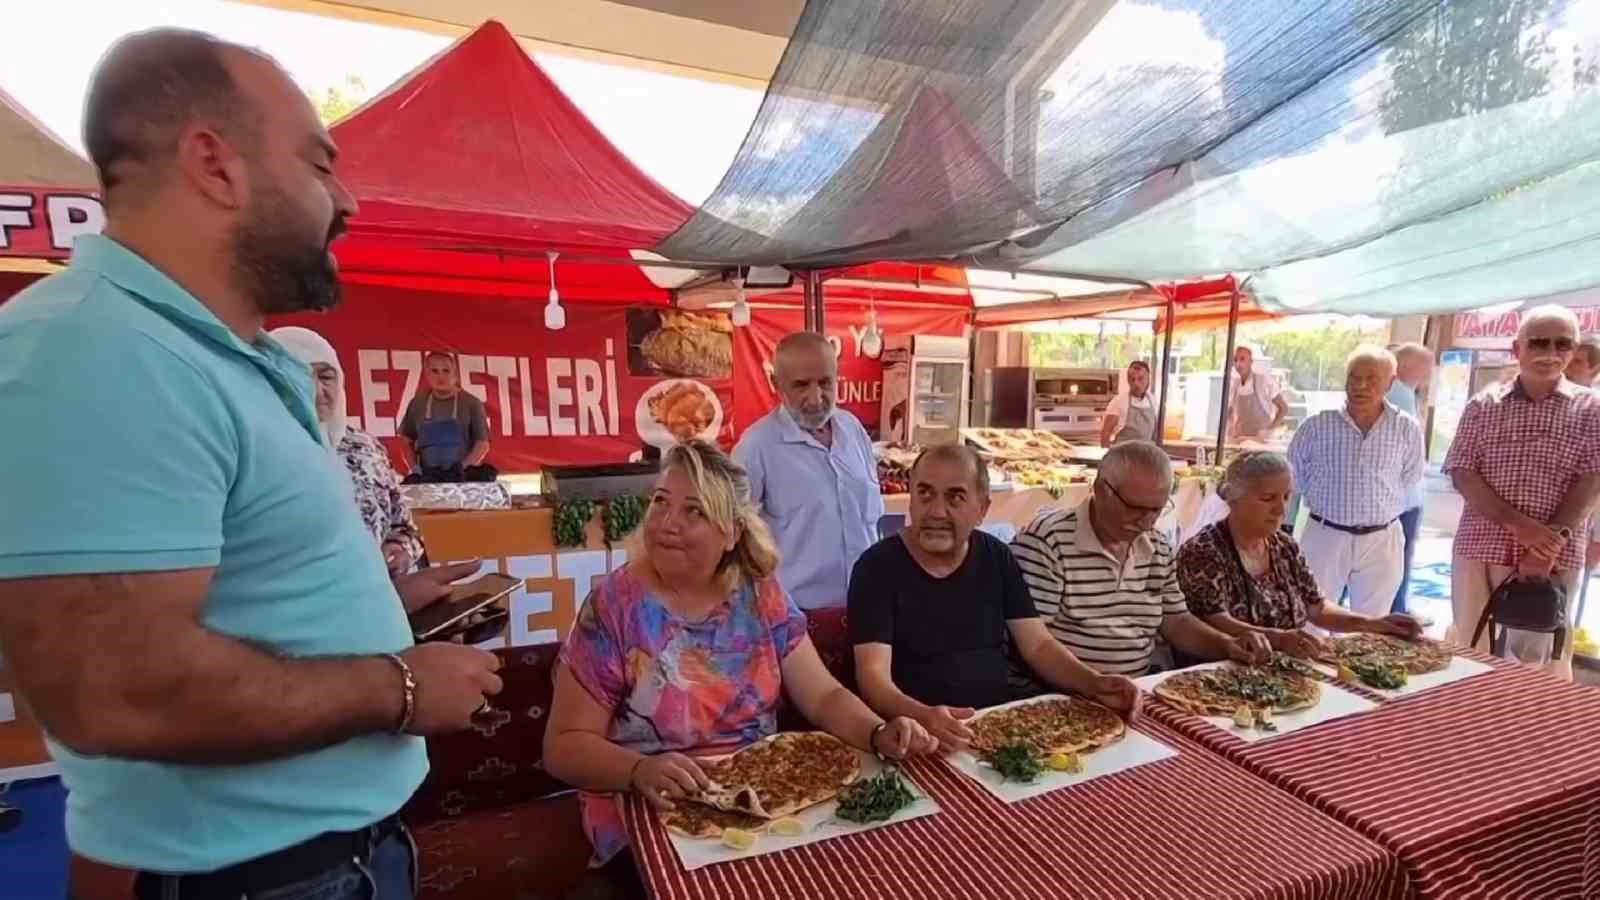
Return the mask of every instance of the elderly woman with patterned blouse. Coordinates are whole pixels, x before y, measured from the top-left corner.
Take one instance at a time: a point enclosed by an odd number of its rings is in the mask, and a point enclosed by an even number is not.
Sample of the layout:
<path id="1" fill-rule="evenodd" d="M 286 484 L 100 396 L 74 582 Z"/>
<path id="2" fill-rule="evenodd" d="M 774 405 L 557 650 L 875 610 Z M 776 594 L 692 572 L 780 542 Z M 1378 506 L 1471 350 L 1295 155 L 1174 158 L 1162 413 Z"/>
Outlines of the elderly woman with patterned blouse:
<path id="1" fill-rule="evenodd" d="M 351 476 L 358 508 L 369 531 L 381 547 L 392 577 L 409 572 L 424 553 L 419 532 L 386 452 L 377 439 L 347 424 L 343 370 L 332 345 L 319 334 L 303 327 L 277 328 L 270 333 L 289 353 L 310 367 L 315 393 L 316 410 L 328 448 L 339 457 Z"/>
<path id="2" fill-rule="evenodd" d="M 1422 632 L 1419 621 L 1402 613 L 1374 619 L 1345 610 L 1323 596 L 1296 541 L 1281 529 L 1293 485 L 1288 458 L 1275 452 L 1245 452 L 1228 465 L 1218 490 L 1230 508 L 1226 518 L 1200 531 L 1180 549 L 1176 563 L 1180 585 L 1191 612 L 1227 634 L 1238 635 L 1251 630 L 1262 632 L 1277 651 L 1305 658 L 1322 656 L 1322 641 L 1304 629 L 1308 624 L 1330 632 L 1367 632 L 1413 639 Z"/>

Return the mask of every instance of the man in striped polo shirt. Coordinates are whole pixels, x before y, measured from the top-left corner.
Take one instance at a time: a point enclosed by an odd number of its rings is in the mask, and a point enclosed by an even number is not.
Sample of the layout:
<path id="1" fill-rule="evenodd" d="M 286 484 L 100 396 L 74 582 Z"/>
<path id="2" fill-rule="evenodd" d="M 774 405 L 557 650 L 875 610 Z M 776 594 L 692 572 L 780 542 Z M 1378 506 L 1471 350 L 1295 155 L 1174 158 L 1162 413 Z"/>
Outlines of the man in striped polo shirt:
<path id="1" fill-rule="evenodd" d="M 1167 539 L 1151 530 L 1169 503 L 1173 478 L 1171 463 L 1163 450 L 1148 441 L 1134 441 L 1113 447 L 1101 462 L 1090 498 L 1076 508 L 1042 514 L 1016 537 L 1011 547 L 1038 609 L 1052 634 L 1079 659 L 1105 674 L 1141 675 L 1150 669 L 1158 633 L 1179 653 L 1202 660 L 1233 659 L 1246 662 L 1265 661 L 1272 653 L 1265 639 L 1255 631 L 1234 639 L 1190 614 L 1177 581 L 1174 549 Z"/>

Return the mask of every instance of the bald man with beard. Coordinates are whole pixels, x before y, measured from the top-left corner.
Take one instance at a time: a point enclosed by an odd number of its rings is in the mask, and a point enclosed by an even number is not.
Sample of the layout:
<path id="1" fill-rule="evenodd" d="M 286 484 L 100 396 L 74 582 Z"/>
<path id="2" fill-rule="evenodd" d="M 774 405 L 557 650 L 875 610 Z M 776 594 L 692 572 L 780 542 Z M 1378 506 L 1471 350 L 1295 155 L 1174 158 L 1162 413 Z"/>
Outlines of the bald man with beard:
<path id="1" fill-rule="evenodd" d="M 416 648 L 379 548 L 366 533 L 341 464 L 323 445 L 308 368 L 263 331 L 267 315 L 330 308 L 339 298 L 332 244 L 357 204 L 334 174 L 336 148 L 303 94 L 273 59 L 202 34 L 165 28 L 128 36 L 112 46 L 92 77 L 85 109 L 85 143 L 100 177 L 108 217 L 104 235 L 79 238 L 68 270 L 36 283 L 0 309 L 0 420 L 25 425 L 0 443 L 0 547 L 0 650 L 44 730 L 69 792 L 66 825 L 74 900 L 238 897 L 410 898 L 416 864 L 398 812 L 428 771 L 422 735 L 465 729 L 501 687 L 496 656 L 474 648 L 440 643 Z"/>
<path id="2" fill-rule="evenodd" d="M 753 498 L 777 540 L 782 557 L 778 579 L 802 609 L 814 610 L 844 607 L 850 575 L 856 561 L 877 539 L 877 525 L 884 512 L 871 440 L 858 418 L 836 406 L 837 361 L 833 345 L 821 334 L 802 332 L 786 336 L 776 347 L 772 383 L 781 400 L 779 406 L 748 429 L 733 453 L 750 474 Z"/>

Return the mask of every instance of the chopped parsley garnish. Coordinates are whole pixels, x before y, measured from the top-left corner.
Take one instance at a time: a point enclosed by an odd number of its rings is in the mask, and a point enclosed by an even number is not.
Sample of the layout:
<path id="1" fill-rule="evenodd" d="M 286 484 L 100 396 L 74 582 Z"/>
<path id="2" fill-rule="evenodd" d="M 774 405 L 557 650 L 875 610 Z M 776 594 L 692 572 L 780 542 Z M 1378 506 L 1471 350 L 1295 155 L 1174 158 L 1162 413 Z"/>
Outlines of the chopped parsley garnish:
<path id="1" fill-rule="evenodd" d="M 839 795 L 836 813 L 838 818 L 857 823 L 883 822 L 914 802 L 916 797 L 895 768 L 887 768 L 877 775 L 860 780 L 844 788 Z"/>
<path id="2" fill-rule="evenodd" d="M 1020 742 L 1003 745 L 982 755 L 980 759 L 992 767 L 1006 779 L 1023 783 L 1032 783 L 1045 768 L 1032 746 Z"/>

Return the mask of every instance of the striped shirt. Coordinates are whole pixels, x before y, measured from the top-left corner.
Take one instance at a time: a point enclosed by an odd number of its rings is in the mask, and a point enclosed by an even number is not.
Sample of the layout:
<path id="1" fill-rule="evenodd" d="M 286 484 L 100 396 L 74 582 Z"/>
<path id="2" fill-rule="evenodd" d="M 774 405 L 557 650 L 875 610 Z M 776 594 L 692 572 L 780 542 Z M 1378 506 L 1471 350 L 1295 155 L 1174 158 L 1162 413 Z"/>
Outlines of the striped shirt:
<path id="1" fill-rule="evenodd" d="M 1020 532 L 1011 546 L 1039 613 L 1053 635 L 1081 660 L 1102 673 L 1138 675 L 1148 670 L 1158 632 L 1166 616 L 1188 612 L 1177 578 L 1173 548 L 1165 537 L 1149 532 L 1135 541 L 1121 566 L 1099 541 L 1089 523 L 1088 500 L 1075 509 L 1045 513 Z"/>
<path id="2" fill-rule="evenodd" d="M 1422 432 L 1415 419 L 1386 402 L 1381 416 L 1364 435 L 1345 409 L 1322 411 L 1300 425 L 1291 442 L 1288 455 L 1297 488 L 1313 514 L 1329 522 L 1352 527 L 1386 526 L 1409 508 L 1409 493 L 1422 480 L 1424 468 Z"/>

